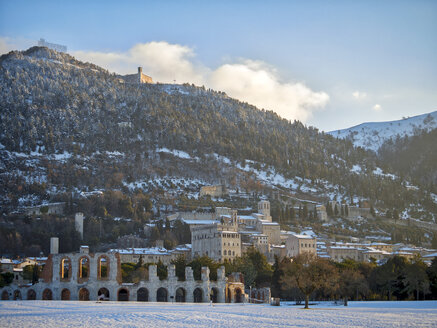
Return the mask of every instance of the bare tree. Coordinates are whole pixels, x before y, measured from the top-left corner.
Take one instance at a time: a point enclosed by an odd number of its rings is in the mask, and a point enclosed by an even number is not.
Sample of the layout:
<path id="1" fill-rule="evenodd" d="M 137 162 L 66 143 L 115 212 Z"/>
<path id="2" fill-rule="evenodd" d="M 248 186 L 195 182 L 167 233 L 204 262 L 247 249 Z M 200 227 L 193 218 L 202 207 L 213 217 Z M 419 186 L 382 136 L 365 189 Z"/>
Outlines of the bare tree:
<path id="1" fill-rule="evenodd" d="M 312 293 L 320 289 L 334 290 L 338 288 L 338 273 L 336 267 L 328 261 L 309 253 L 303 253 L 292 259 L 292 261 L 284 266 L 284 274 L 282 280 L 283 284 L 287 287 L 298 287 L 301 292 L 305 295 L 305 309 L 309 309 L 309 299 Z"/>

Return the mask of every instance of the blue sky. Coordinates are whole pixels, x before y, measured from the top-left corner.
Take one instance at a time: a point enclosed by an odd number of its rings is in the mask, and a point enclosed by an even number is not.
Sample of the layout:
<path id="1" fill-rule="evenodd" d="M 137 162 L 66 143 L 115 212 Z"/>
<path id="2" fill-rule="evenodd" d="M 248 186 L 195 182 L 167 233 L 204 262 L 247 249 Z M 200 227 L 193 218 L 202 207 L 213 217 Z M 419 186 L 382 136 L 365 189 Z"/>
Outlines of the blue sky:
<path id="1" fill-rule="evenodd" d="M 0 1 L 0 52 L 29 46 L 41 37 L 49 41 L 67 45 L 70 53 L 80 59 L 92 61 L 112 71 L 125 74 L 140 65 L 157 81 L 192 82 L 223 90 L 232 96 L 278 112 L 281 116 L 291 119 L 296 118 L 326 131 L 348 127 L 367 121 L 393 120 L 437 110 L 437 1 L 221 1 L 217 3 L 206 1 L 61 1 Z"/>

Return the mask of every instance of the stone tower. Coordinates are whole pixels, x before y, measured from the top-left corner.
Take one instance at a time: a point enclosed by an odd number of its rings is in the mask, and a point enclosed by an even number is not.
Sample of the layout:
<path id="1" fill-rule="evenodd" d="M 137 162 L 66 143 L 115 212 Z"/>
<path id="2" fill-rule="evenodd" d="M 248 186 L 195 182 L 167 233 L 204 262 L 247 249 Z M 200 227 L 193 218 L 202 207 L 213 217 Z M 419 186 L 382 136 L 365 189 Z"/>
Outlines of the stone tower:
<path id="1" fill-rule="evenodd" d="M 263 214 L 265 218 L 265 220 L 272 221 L 272 217 L 270 215 L 270 202 L 266 200 L 260 200 L 262 201 L 258 202 L 258 213 Z"/>
<path id="2" fill-rule="evenodd" d="M 76 231 L 80 233 L 81 239 L 83 239 L 83 225 L 84 217 L 83 213 L 78 212 L 78 213 L 75 214 L 75 227 Z"/>
<path id="3" fill-rule="evenodd" d="M 138 83 L 141 83 L 142 81 L 142 67 L 138 67 Z"/>
<path id="4" fill-rule="evenodd" d="M 50 254 L 58 254 L 59 252 L 59 238 L 57 237 L 51 237 L 50 240 Z"/>

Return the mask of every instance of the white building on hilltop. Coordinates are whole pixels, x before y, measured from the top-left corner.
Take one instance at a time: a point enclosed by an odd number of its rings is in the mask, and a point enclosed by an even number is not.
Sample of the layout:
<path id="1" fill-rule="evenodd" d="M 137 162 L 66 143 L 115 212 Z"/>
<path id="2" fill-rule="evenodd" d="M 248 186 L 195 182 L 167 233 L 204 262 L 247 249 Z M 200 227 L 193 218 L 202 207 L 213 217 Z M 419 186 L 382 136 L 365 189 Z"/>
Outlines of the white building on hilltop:
<path id="1" fill-rule="evenodd" d="M 67 48 L 66 46 L 53 43 L 46 42 L 46 40 L 42 38 L 38 41 L 38 46 L 42 47 L 46 47 L 57 51 L 66 53 L 67 52 Z"/>

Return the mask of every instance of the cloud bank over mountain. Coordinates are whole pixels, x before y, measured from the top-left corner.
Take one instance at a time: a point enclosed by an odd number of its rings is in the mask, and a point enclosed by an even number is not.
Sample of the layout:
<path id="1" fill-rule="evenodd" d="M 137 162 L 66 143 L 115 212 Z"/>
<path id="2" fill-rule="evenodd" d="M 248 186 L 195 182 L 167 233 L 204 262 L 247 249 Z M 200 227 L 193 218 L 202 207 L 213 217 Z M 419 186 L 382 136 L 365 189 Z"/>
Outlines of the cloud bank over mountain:
<path id="1" fill-rule="evenodd" d="M 306 122 L 312 115 L 314 111 L 322 109 L 329 102 L 329 95 L 324 92 L 315 92 L 303 83 L 281 81 L 275 69 L 264 62 L 247 59 L 242 59 L 213 68 L 207 67 L 196 60 L 196 55 L 192 48 L 185 46 L 162 41 L 137 44 L 127 51 L 122 53 L 77 51 L 73 53 L 78 59 L 95 63 L 117 73 L 124 74 L 136 72 L 136 66 L 142 66 L 144 72 L 156 81 L 166 83 L 193 83 L 197 85 L 203 85 L 220 91 L 224 91 L 230 96 L 268 110 L 273 110 L 283 117 L 291 120 L 296 119 Z"/>

